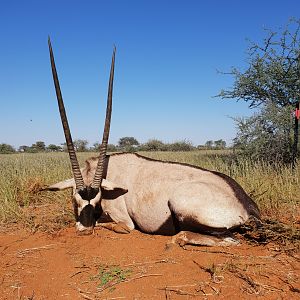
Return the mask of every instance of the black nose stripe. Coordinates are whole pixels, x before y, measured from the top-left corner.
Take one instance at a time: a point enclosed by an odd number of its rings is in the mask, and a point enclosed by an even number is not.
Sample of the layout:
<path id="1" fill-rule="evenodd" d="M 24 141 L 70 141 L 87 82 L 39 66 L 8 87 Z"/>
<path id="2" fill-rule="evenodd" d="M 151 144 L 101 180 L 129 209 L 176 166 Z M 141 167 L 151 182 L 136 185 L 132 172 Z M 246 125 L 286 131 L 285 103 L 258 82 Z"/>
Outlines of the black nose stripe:
<path id="1" fill-rule="evenodd" d="M 79 216 L 79 221 L 82 225 L 86 227 L 90 227 L 95 225 L 95 210 L 93 206 L 89 204 L 82 209 L 82 210 Z"/>
<path id="2" fill-rule="evenodd" d="M 99 189 L 96 189 L 89 186 L 88 186 L 83 189 L 78 191 L 79 194 L 83 200 L 85 200 L 89 201 L 95 198 L 98 193 L 99 193 Z"/>

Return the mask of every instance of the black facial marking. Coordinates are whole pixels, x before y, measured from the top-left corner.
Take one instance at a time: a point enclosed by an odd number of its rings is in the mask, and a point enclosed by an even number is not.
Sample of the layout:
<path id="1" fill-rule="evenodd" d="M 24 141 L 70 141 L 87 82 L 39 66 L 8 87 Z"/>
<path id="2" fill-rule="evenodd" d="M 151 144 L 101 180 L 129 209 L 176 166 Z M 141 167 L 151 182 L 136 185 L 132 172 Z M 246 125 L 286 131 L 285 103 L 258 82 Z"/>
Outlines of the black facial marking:
<path id="1" fill-rule="evenodd" d="M 99 202 L 95 207 L 95 211 L 94 216 L 96 222 L 101 216 L 103 212 L 101 205 L 99 205 Z"/>
<path id="2" fill-rule="evenodd" d="M 95 209 L 91 204 L 87 204 L 82 210 L 79 216 L 79 221 L 83 226 L 87 227 L 91 227 L 95 225 Z"/>
<path id="3" fill-rule="evenodd" d="M 125 194 L 129 191 L 122 188 L 116 188 L 113 190 L 108 190 L 102 189 L 102 197 L 106 200 L 112 200 L 117 198 L 124 194 Z"/>
<path id="4" fill-rule="evenodd" d="M 51 187 L 53 188 L 49 187 L 45 187 L 47 188 L 41 189 L 41 191 L 59 191 L 59 188 L 57 188 Z"/>
<path id="5" fill-rule="evenodd" d="M 83 189 L 78 191 L 79 194 L 83 200 L 85 200 L 89 201 L 95 198 L 99 191 L 99 189 L 92 188 L 91 186 L 88 186 Z"/>

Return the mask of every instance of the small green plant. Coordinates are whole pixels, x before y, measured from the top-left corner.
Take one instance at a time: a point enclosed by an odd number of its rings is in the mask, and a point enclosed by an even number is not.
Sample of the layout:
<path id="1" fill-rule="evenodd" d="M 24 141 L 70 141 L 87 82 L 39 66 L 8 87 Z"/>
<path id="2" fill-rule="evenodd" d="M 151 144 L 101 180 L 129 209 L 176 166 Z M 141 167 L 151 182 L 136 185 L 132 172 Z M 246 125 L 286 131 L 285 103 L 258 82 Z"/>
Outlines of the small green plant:
<path id="1" fill-rule="evenodd" d="M 119 283 L 126 280 L 130 275 L 132 271 L 131 269 L 123 269 L 119 266 L 105 266 L 101 265 L 99 268 L 98 274 L 92 277 L 92 280 L 99 280 L 100 282 L 98 285 L 99 288 L 106 286 L 111 286 Z"/>

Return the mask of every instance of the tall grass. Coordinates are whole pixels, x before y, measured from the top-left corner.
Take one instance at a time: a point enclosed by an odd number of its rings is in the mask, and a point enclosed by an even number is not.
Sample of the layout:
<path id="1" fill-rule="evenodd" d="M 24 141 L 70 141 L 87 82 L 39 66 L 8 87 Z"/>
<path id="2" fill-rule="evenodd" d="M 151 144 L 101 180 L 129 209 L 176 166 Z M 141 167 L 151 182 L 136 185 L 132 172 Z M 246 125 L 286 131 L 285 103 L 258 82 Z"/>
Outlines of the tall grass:
<path id="1" fill-rule="evenodd" d="M 279 217 L 284 213 L 289 213 L 289 218 L 296 219 L 299 215 L 300 193 L 299 194 L 300 164 L 294 171 L 289 167 L 282 165 L 271 166 L 263 162 L 259 163 L 244 159 L 236 159 L 231 152 L 217 151 L 213 152 L 209 151 L 193 151 L 189 152 L 142 152 L 141 154 L 155 159 L 182 162 L 221 172 L 233 177 L 238 182 L 239 182 L 258 204 L 263 212 L 267 214 L 275 214 Z M 69 192 L 61 193 L 39 192 L 40 187 L 72 177 L 68 154 L 64 153 L 43 153 L 31 154 L 22 154 L 0 155 L 0 223 L 19 222 L 24 216 L 24 208 L 34 205 L 42 205 L 46 203 L 57 203 L 63 207 L 65 206 L 70 194 Z M 88 157 L 94 155 L 90 153 L 78 153 L 79 162 L 83 166 L 83 161 Z"/>
<path id="2" fill-rule="evenodd" d="M 68 154 L 64 153 L 37 153 L 33 154 L 28 153 L 24 154 L 14 154 L 0 155 L 0 222 L 18 222 L 22 216 L 22 208 L 34 203 L 45 203 L 51 201 L 62 201 L 66 195 L 65 193 L 55 193 L 51 196 L 47 193 L 39 193 L 39 189 L 45 185 L 72 177 Z M 82 163 L 89 154 L 84 154 L 79 156 L 79 161 Z"/>

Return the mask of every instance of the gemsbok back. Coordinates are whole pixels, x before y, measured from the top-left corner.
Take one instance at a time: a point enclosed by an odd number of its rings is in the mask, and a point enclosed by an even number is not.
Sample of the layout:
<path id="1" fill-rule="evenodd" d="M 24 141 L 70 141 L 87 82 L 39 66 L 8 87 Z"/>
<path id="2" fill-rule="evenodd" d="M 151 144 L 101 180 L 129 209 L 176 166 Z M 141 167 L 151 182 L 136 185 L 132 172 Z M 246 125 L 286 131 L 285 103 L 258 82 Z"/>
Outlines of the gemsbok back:
<path id="1" fill-rule="evenodd" d="M 232 237 L 231 232 L 252 218 L 259 221 L 260 215 L 258 207 L 235 180 L 224 174 L 181 163 L 164 162 L 151 159 L 132 153 L 106 154 L 111 118 L 113 85 L 115 58 L 115 48 L 113 51 L 109 82 L 105 123 L 103 136 L 99 157 L 86 160 L 84 168 L 80 169 L 76 156 L 68 123 L 56 70 L 51 43 L 48 39 L 52 71 L 59 109 L 74 177 L 50 186 L 45 189 L 54 191 L 73 188 L 73 201 L 77 232 L 81 234 L 92 233 L 94 226 L 99 225 L 119 233 L 128 233 L 136 228 L 145 233 L 153 234 L 172 235 L 171 243 L 213 246 L 214 245 L 234 245 L 239 242 Z M 107 221 L 101 223 L 104 216 Z"/>

